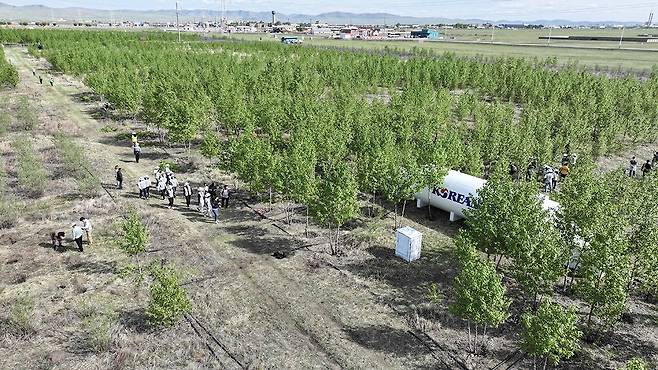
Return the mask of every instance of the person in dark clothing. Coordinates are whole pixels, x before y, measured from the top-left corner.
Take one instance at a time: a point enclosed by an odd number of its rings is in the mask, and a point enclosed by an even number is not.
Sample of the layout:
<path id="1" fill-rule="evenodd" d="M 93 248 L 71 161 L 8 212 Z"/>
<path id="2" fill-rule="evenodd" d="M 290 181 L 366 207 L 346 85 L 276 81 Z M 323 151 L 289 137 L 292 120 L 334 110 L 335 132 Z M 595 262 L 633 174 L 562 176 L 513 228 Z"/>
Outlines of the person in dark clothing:
<path id="1" fill-rule="evenodd" d="M 641 169 L 643 178 L 652 170 L 652 165 L 650 160 L 647 160 L 646 163 L 644 163 Z"/>
<path id="2" fill-rule="evenodd" d="M 65 236 L 65 232 L 61 231 L 57 232 L 52 232 L 51 235 L 51 239 L 52 245 L 54 250 L 57 251 L 62 248 L 62 241 L 64 240 Z"/>
<path id="3" fill-rule="evenodd" d="M 211 196 L 211 198 L 215 198 L 217 195 L 217 187 L 215 183 L 213 181 L 208 188 Z"/>
<path id="4" fill-rule="evenodd" d="M 533 179 L 536 175 L 535 175 L 537 171 L 537 162 L 534 158 L 528 165 L 526 172 L 526 181 L 532 181 Z"/>
<path id="5" fill-rule="evenodd" d="M 229 203 L 230 193 L 230 192 L 227 185 L 224 185 L 222 190 L 221 191 L 221 207 L 223 208 L 227 208 Z"/>
<path id="6" fill-rule="evenodd" d="M 174 203 L 174 199 L 175 193 L 172 186 L 171 185 L 167 185 L 166 188 L 166 196 L 168 200 L 168 206 L 171 210 L 173 207 Z"/>
<path id="7" fill-rule="evenodd" d="M 123 178 L 122 169 L 117 166 L 115 166 L 116 172 L 116 188 L 120 190 L 122 187 Z"/>
<path id="8" fill-rule="evenodd" d="M 141 147 L 140 149 L 139 143 L 134 143 L 133 148 L 134 155 L 136 163 L 140 163 L 139 162 L 141 151 Z"/>
<path id="9" fill-rule="evenodd" d="M 43 84 L 43 77 L 41 76 L 39 76 L 39 80 L 40 84 Z"/>
<path id="10" fill-rule="evenodd" d="M 519 179 L 518 178 L 518 168 L 515 163 L 510 163 L 509 170 L 509 175 L 515 180 Z"/>
<path id="11" fill-rule="evenodd" d="M 218 222 L 219 216 L 220 210 L 219 212 L 220 206 L 220 202 L 219 197 L 212 197 L 211 200 L 211 208 L 214 219 L 215 224 L 219 223 Z"/>

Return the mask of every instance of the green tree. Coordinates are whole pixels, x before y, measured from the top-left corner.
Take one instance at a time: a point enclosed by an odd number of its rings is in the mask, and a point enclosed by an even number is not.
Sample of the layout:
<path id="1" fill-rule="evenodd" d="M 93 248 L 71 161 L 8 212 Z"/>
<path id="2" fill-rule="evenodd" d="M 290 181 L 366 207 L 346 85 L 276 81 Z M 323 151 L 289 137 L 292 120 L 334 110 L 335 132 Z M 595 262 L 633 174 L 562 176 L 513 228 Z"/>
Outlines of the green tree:
<path id="1" fill-rule="evenodd" d="M 150 288 L 150 300 L 147 309 L 147 314 L 151 322 L 156 325 L 165 326 L 173 326 L 183 315 L 191 310 L 191 304 L 186 292 L 180 285 L 178 274 L 174 268 L 167 266 L 163 266 L 157 263 L 150 264 L 150 272 L 153 279 L 153 282 Z"/>
<path id="2" fill-rule="evenodd" d="M 490 255 L 499 255 L 498 265 L 505 255 L 512 260 L 511 272 L 529 298 L 536 304 L 538 295 L 550 291 L 554 283 L 563 272 L 563 264 L 568 260 L 568 254 L 557 230 L 554 226 L 549 212 L 543 209 L 543 201 L 538 195 L 535 187 L 529 183 L 512 181 L 505 175 L 495 174 L 479 192 L 474 201 L 474 208 L 466 212 L 467 216 L 465 234 L 476 243 L 478 249 Z"/>
<path id="3" fill-rule="evenodd" d="M 211 132 L 207 132 L 205 135 L 200 148 L 202 155 L 207 158 L 212 160 L 214 158 L 219 156 L 221 152 L 221 142 L 219 138 L 215 133 Z"/>
<path id="4" fill-rule="evenodd" d="M 357 215 L 359 210 L 357 202 L 357 188 L 355 178 L 348 165 L 343 163 L 338 163 L 329 167 L 325 167 L 323 173 L 318 182 L 316 195 L 310 205 L 310 211 L 313 216 L 318 222 L 329 226 L 331 234 L 332 227 L 335 227 L 335 237 L 330 236 L 332 254 L 338 254 L 340 226 Z"/>
<path id="5" fill-rule="evenodd" d="M 650 369 L 647 363 L 644 359 L 638 357 L 634 357 L 626 363 L 626 370 L 648 370 Z"/>
<path id="6" fill-rule="evenodd" d="M 283 193 L 288 201 L 292 200 L 309 205 L 312 200 L 316 190 L 317 184 L 315 176 L 315 170 L 317 161 L 313 144 L 309 137 L 300 134 L 298 137 L 293 138 L 293 143 L 288 149 L 285 154 L 284 161 L 285 165 L 282 166 L 282 181 Z M 307 205 L 306 210 L 306 235 L 308 228 L 308 222 L 309 208 Z M 286 216 L 290 224 L 289 203 L 286 207 Z"/>
<path id="7" fill-rule="evenodd" d="M 150 235 L 147 227 L 143 224 L 139 215 L 136 210 L 132 209 L 128 212 L 126 219 L 121 222 L 120 225 L 121 232 L 118 243 L 120 248 L 128 255 L 132 257 L 144 252 L 149 242 Z"/>
<path id="8" fill-rule="evenodd" d="M 565 310 L 558 304 L 554 303 L 549 300 L 544 300 L 536 312 L 528 312 L 524 313 L 521 320 L 523 329 L 521 346 L 524 351 L 535 358 L 544 358 L 544 363 L 543 367 L 545 370 L 548 360 L 554 365 L 558 364 L 560 360 L 571 358 L 579 346 L 579 340 L 582 334 L 578 329 L 576 324 L 578 319 L 577 313 L 573 309 Z"/>
<path id="9" fill-rule="evenodd" d="M 487 326 L 497 327 L 508 318 L 507 311 L 511 302 L 505 296 L 505 288 L 502 283 L 501 278 L 496 272 L 494 267 L 488 262 L 480 259 L 473 243 L 465 237 L 459 237 L 457 241 L 458 255 L 461 265 L 461 269 L 454 281 L 454 287 L 456 295 L 454 304 L 450 305 L 450 311 L 455 315 L 468 321 L 468 329 L 469 346 L 471 346 L 471 323 L 475 324 L 475 335 L 473 347 L 474 352 L 477 345 L 478 325 L 483 326 L 483 336 L 486 336 Z"/>
<path id="10" fill-rule="evenodd" d="M 593 172 L 579 170 L 574 178 L 570 178 L 564 184 L 560 195 L 561 209 L 558 216 L 561 231 L 566 243 L 570 245 L 577 256 L 577 264 L 575 273 L 579 275 L 575 288 L 577 293 L 589 306 L 586 322 L 589 329 L 593 329 L 593 317 L 598 317 L 602 328 L 610 328 L 619 318 L 624 310 L 628 294 L 627 290 L 630 279 L 629 240 L 626 232 L 629 228 L 629 218 L 627 214 L 628 204 L 626 178 L 619 172 L 596 176 Z"/>

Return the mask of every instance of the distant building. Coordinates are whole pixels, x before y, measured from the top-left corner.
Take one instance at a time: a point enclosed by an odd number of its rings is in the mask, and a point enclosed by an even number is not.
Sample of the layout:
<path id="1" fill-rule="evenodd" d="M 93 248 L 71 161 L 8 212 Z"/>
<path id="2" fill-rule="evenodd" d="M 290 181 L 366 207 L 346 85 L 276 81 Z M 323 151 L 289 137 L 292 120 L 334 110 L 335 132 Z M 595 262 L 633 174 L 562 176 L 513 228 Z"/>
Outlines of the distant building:
<path id="1" fill-rule="evenodd" d="M 356 38 L 356 37 L 358 33 L 358 29 L 353 27 L 348 27 L 350 28 L 342 28 L 340 31 L 339 35 L 340 39 L 344 39 L 346 40 Z"/>
<path id="2" fill-rule="evenodd" d="M 333 31 L 332 30 L 328 25 L 324 24 L 312 24 L 310 33 L 313 35 L 333 35 Z"/>
<path id="3" fill-rule="evenodd" d="M 411 38 L 435 39 L 439 39 L 440 34 L 439 31 L 431 29 L 423 29 L 419 31 L 412 31 L 411 34 Z"/>

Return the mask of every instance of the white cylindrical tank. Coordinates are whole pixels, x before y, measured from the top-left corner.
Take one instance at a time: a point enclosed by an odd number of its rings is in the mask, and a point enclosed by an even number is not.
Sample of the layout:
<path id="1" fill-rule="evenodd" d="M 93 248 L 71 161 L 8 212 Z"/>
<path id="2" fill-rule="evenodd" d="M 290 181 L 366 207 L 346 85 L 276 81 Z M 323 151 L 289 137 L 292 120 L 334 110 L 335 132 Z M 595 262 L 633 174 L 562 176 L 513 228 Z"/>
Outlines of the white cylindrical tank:
<path id="1" fill-rule="evenodd" d="M 428 199 L 430 205 L 450 213 L 450 221 L 455 221 L 464 217 L 464 211 L 473 207 L 473 200 L 477 195 L 478 190 L 486 184 L 486 180 L 456 171 L 450 170 L 445 177 L 442 184 L 432 189 L 428 198 L 428 193 L 431 189 L 425 188 L 418 192 L 415 196 L 417 203 L 417 207 L 420 208 L 428 205 Z M 548 196 L 543 196 L 543 208 L 547 210 L 553 211 L 559 208 L 559 203 L 549 200 Z"/>
<path id="2" fill-rule="evenodd" d="M 464 211 L 472 207 L 473 196 L 477 196 L 477 191 L 486 184 L 486 180 L 456 171 L 450 170 L 445 176 L 442 184 L 432 189 L 428 197 L 429 188 L 424 188 L 415 195 L 417 202 L 417 207 L 420 208 L 428 205 L 428 199 L 430 205 L 450 213 L 450 222 L 464 217 Z"/>

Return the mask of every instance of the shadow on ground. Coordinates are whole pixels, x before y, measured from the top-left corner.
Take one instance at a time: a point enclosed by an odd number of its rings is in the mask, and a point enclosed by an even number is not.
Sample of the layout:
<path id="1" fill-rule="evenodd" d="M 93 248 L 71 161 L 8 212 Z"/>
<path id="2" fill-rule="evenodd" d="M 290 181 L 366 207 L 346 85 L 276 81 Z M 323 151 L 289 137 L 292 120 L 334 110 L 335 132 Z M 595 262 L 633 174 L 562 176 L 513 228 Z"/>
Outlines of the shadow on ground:
<path id="1" fill-rule="evenodd" d="M 366 327 L 357 327 L 347 328 L 344 330 L 352 341 L 366 348 L 381 352 L 388 353 L 400 357 L 423 355 L 427 354 L 428 350 L 419 342 L 405 330 L 396 329 L 381 325 Z"/>

